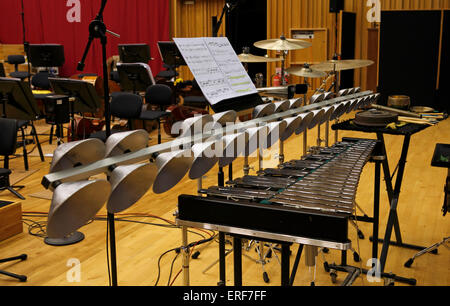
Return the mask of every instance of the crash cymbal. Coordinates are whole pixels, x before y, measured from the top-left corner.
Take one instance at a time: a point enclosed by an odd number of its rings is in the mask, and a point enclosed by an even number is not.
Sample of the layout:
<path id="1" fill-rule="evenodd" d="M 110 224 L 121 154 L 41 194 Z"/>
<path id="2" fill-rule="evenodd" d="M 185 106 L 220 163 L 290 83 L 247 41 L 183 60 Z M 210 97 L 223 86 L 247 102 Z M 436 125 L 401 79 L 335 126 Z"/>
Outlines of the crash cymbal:
<path id="1" fill-rule="evenodd" d="M 281 58 L 273 58 L 265 56 L 259 56 L 251 54 L 243 53 L 237 56 L 242 63 L 261 63 L 278 62 L 282 60 Z"/>
<path id="2" fill-rule="evenodd" d="M 312 44 L 306 41 L 295 39 L 288 39 L 283 36 L 278 39 L 272 39 L 260 41 L 254 43 L 254 46 L 262 49 L 279 51 L 283 51 L 296 50 L 308 48 L 312 46 Z"/>
<path id="3" fill-rule="evenodd" d="M 286 72 L 290 74 L 302 77 L 309 78 L 322 78 L 327 76 L 327 73 L 323 71 L 316 71 L 310 68 L 302 67 L 298 66 L 300 67 L 292 67 L 287 69 Z"/>
<path id="4" fill-rule="evenodd" d="M 313 65 L 311 67 L 313 70 L 329 72 L 330 71 L 338 71 L 349 70 L 367 67 L 373 64 L 374 64 L 374 62 L 370 60 L 331 60 L 329 61 L 323 62 L 319 64 Z"/>

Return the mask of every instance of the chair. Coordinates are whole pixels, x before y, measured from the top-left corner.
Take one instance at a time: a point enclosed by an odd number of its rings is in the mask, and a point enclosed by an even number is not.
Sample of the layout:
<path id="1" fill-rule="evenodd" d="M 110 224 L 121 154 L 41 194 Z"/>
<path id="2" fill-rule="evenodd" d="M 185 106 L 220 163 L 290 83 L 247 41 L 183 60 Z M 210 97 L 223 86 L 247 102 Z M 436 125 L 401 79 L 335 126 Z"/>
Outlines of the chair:
<path id="1" fill-rule="evenodd" d="M 142 97 L 136 94 L 125 92 L 116 92 L 111 94 L 111 98 L 112 97 L 110 106 L 111 116 L 122 119 L 127 119 L 128 121 L 127 128 L 132 131 L 134 128 L 133 120 L 141 120 L 141 116 L 143 105 Z M 105 131 L 100 131 L 90 135 L 90 138 L 96 138 L 106 142 L 107 137 Z M 112 129 L 111 134 L 120 132 L 122 130 Z"/>
<path id="2" fill-rule="evenodd" d="M 156 84 L 148 87 L 145 96 L 145 100 L 148 105 L 154 105 L 158 106 L 159 110 L 145 110 L 140 114 L 140 119 L 144 121 L 148 120 L 153 121 L 157 121 L 158 129 L 158 144 L 161 144 L 161 119 L 170 116 L 171 112 L 166 112 L 166 107 L 172 105 L 173 91 L 169 86 L 162 84 Z"/>
<path id="3" fill-rule="evenodd" d="M 18 121 L 13 119 L 0 118 L 0 137 L 2 141 L 0 143 L 0 155 L 4 157 L 4 167 L 0 169 L 0 191 L 8 190 L 20 199 L 24 200 L 25 198 L 19 193 L 14 189 L 21 189 L 25 186 L 11 186 L 9 178 L 12 172 L 9 168 L 9 156 L 14 155 L 16 150 L 17 144 L 17 131 Z"/>
<path id="4" fill-rule="evenodd" d="M 202 93 L 200 88 L 195 78 L 192 82 L 192 91 L 198 94 L 196 94 L 189 96 L 185 96 L 184 99 L 184 103 L 182 103 L 186 106 L 197 108 L 207 109 L 209 106 L 209 104 L 207 100 Z"/>
<path id="5" fill-rule="evenodd" d="M 49 77 L 55 77 L 52 75 L 47 71 L 40 71 L 32 77 L 31 82 L 32 85 L 36 88 L 43 90 L 49 90 L 51 89 L 51 85 L 49 79 Z"/>
<path id="6" fill-rule="evenodd" d="M 163 67 L 167 70 L 163 70 L 158 73 L 156 77 L 158 79 L 160 79 L 171 80 L 179 75 L 177 71 L 175 70 L 175 66 L 167 65 L 168 64 L 163 64 Z"/>
<path id="7" fill-rule="evenodd" d="M 4 70 L 4 65 L 1 61 L 0 64 L 0 77 L 6 77 L 5 68 Z"/>
<path id="8" fill-rule="evenodd" d="M 22 55 L 9 55 L 7 58 L 7 62 L 15 67 L 15 71 L 11 73 L 10 74 L 11 77 L 21 79 L 22 81 L 30 76 L 28 72 L 24 71 L 19 71 L 18 66 L 20 64 L 24 64 L 25 62 L 25 57 Z"/>

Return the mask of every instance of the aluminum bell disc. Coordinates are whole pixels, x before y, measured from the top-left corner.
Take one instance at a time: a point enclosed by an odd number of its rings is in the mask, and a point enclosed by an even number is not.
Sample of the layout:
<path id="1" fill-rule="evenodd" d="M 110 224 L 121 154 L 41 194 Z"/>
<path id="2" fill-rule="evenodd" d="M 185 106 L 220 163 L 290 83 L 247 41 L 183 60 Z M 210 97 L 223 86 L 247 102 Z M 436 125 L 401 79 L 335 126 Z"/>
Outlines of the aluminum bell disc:
<path id="1" fill-rule="evenodd" d="M 290 104 L 290 108 L 288 109 L 296 109 L 301 107 L 303 102 L 303 99 L 301 98 L 296 98 L 298 99 L 293 99 L 289 100 Z"/>
<path id="2" fill-rule="evenodd" d="M 357 108 L 358 104 L 360 100 L 358 99 L 353 99 L 355 100 L 351 100 L 351 104 L 349 108 L 350 112 L 355 111 Z"/>
<path id="3" fill-rule="evenodd" d="M 280 113 L 288 111 L 290 108 L 290 101 L 288 100 L 286 100 L 284 101 L 272 103 L 275 105 L 275 113 Z"/>
<path id="4" fill-rule="evenodd" d="M 47 222 L 47 234 L 49 238 L 63 238 L 73 233 L 88 222 L 93 219 L 109 198 L 111 189 L 110 183 L 104 180 L 89 180 L 91 181 L 70 182 L 59 185 L 54 191 Z"/>
<path id="5" fill-rule="evenodd" d="M 370 97 L 368 96 L 360 98 L 359 98 L 357 103 L 354 109 L 355 110 L 357 110 L 363 107 L 367 104 L 370 99 Z"/>
<path id="6" fill-rule="evenodd" d="M 158 169 L 158 173 L 154 182 L 153 187 L 153 191 L 157 194 L 161 194 L 166 192 L 173 188 L 177 184 L 182 180 L 189 170 L 193 162 L 192 150 L 178 150 L 176 151 L 161 153 L 156 159 L 156 164 Z"/>
<path id="7" fill-rule="evenodd" d="M 355 88 L 349 88 L 347 92 L 348 95 L 351 95 L 355 93 Z"/>
<path id="8" fill-rule="evenodd" d="M 183 122 L 181 123 L 180 130 L 180 137 L 184 137 L 193 136 L 193 135 L 203 133 L 204 128 L 207 123 L 211 123 L 214 122 L 212 116 L 210 115 L 203 115 L 201 116 L 195 116 L 187 119 Z"/>
<path id="9" fill-rule="evenodd" d="M 340 91 L 339 89 L 338 96 L 340 97 L 348 95 L 349 89 L 341 89 Z"/>
<path id="10" fill-rule="evenodd" d="M 135 164 L 133 165 L 118 166 L 110 175 L 110 181 L 112 189 L 111 195 L 107 204 L 107 210 L 111 213 L 119 213 L 129 208 L 145 195 L 151 187 L 157 175 L 157 169 L 155 165 L 151 164 Z"/>
<path id="11" fill-rule="evenodd" d="M 272 122 L 267 124 L 268 128 L 269 131 L 264 143 L 263 144 L 263 148 L 267 149 L 270 148 L 276 143 L 280 140 L 282 134 L 285 133 L 287 126 L 287 122 L 283 120 L 284 121 L 280 121 Z"/>
<path id="12" fill-rule="evenodd" d="M 337 103 L 339 104 L 335 105 L 335 110 L 330 118 L 330 120 L 334 120 L 338 119 L 344 114 L 346 110 L 346 106 L 345 103 Z"/>
<path id="13" fill-rule="evenodd" d="M 259 105 L 254 108 L 253 115 L 253 119 L 261 118 L 264 117 L 272 115 L 275 113 L 275 106 L 273 103 L 269 103 L 267 104 Z"/>
<path id="14" fill-rule="evenodd" d="M 325 122 L 329 121 L 331 117 L 334 112 L 335 108 L 334 106 L 327 106 L 322 108 L 324 111 L 325 112 L 321 120 L 320 119 L 320 124 L 324 124 Z"/>
<path id="15" fill-rule="evenodd" d="M 224 167 L 229 165 L 243 153 L 244 153 L 246 147 L 249 139 L 248 133 L 244 132 L 224 136 L 223 139 L 225 145 L 222 157 L 219 158 L 219 167 Z"/>
<path id="16" fill-rule="evenodd" d="M 105 157 L 106 148 L 104 143 L 98 139 L 85 139 L 87 140 L 76 141 L 62 144 L 55 149 L 53 156 L 52 162 L 50 168 L 50 173 L 52 173 L 72 168 L 76 166 L 90 164 L 100 160 Z"/>
<path id="17" fill-rule="evenodd" d="M 106 144 L 106 152 L 105 157 L 111 157 L 121 155 L 125 153 L 135 152 L 145 148 L 148 146 L 149 136 L 148 131 L 142 130 L 127 131 L 125 132 L 115 133 L 108 137 Z"/>
<path id="18" fill-rule="evenodd" d="M 332 92 L 325 92 L 324 95 L 324 100 L 329 100 L 334 98 L 335 96 L 336 95 Z"/>
<path id="19" fill-rule="evenodd" d="M 232 110 L 212 115 L 213 121 L 216 122 L 222 126 L 226 126 L 227 122 L 229 124 L 233 124 L 235 123 L 237 118 L 237 114 L 236 111 Z"/>
<path id="20" fill-rule="evenodd" d="M 350 113 L 351 101 L 343 101 L 345 102 L 341 102 L 344 104 L 345 110 L 343 114 Z"/>
<path id="21" fill-rule="evenodd" d="M 295 132 L 299 127 L 302 123 L 302 118 L 301 116 L 297 116 L 295 117 L 291 117 L 283 119 L 285 122 L 286 120 L 287 126 L 285 132 L 281 135 L 280 140 L 283 141 L 287 140 L 291 135 L 295 133 Z"/>
<path id="22" fill-rule="evenodd" d="M 318 103 L 324 101 L 325 97 L 326 96 L 322 93 L 318 94 L 316 94 L 311 97 L 310 100 L 310 104 Z"/>
<path id="23" fill-rule="evenodd" d="M 197 144 L 193 145 L 191 149 L 193 153 L 194 157 L 192 165 L 189 172 L 189 178 L 193 180 L 200 178 L 207 173 L 217 164 L 219 159 L 218 157 L 223 151 L 224 145 L 221 139 L 220 141 L 211 141 Z"/>
<path id="24" fill-rule="evenodd" d="M 262 126 L 245 129 L 249 137 L 247 144 L 245 149 L 244 156 L 249 156 L 253 154 L 259 147 L 262 139 L 267 137 L 268 133 L 268 127 L 265 125 Z"/>
<path id="25" fill-rule="evenodd" d="M 321 109 L 317 110 L 313 110 L 312 112 L 314 115 L 314 116 L 310 123 L 308 127 L 308 129 L 311 129 L 318 125 L 321 122 L 322 118 L 325 114 L 325 110 Z"/>
<path id="26" fill-rule="evenodd" d="M 295 132 L 297 136 L 298 135 L 302 133 L 307 129 L 311 122 L 314 118 L 314 113 L 312 112 L 307 112 L 309 113 L 304 113 L 299 115 L 302 119 L 302 121 L 300 125 Z"/>

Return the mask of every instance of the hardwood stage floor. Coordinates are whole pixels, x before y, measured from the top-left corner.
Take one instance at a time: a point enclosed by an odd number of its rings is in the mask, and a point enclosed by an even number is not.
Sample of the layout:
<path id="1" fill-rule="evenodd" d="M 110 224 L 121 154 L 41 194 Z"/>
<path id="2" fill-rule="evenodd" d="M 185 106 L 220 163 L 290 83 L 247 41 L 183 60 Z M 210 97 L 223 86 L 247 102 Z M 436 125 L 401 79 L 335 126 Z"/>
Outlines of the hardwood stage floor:
<path id="1" fill-rule="evenodd" d="M 48 173 L 51 157 L 46 157 L 46 162 L 41 162 L 35 149 L 29 158 L 31 170 L 38 170 L 18 184 L 27 186 L 21 192 L 26 198 L 22 203 L 24 227 L 23 232 L 0 243 L 0 258 L 12 257 L 25 253 L 29 256 L 26 261 L 0 264 L 1 269 L 28 276 L 28 282 L 22 283 L 0 274 L 0 286 L 109 286 L 106 245 L 106 222 L 100 219 L 107 213 L 104 208 L 99 214 L 99 218 L 79 230 L 87 237 L 81 242 L 72 246 L 56 247 L 45 245 L 42 236 L 29 235 L 31 221 L 45 223 L 51 200 L 33 197 L 38 193 L 46 192 L 40 183 L 43 176 Z M 163 253 L 181 245 L 181 230 L 171 225 L 174 220 L 173 214 L 176 210 L 178 194 L 196 194 L 197 182 L 186 179 L 164 195 L 156 195 L 150 191 L 139 202 L 117 217 L 126 220 L 116 222 L 116 233 L 119 286 L 152 286 L 183 285 L 181 269 L 181 256 L 176 257 L 175 252 L 169 252 L 160 259 L 160 273 L 158 273 L 158 260 Z M 431 160 L 436 143 L 450 143 L 450 119 L 415 135 L 412 138 L 398 210 L 402 236 L 405 243 L 428 246 L 440 241 L 450 233 L 449 216 L 443 217 L 441 210 L 444 197 L 443 191 L 447 170 L 431 167 Z M 450 251 L 442 246 L 438 255 L 427 254 L 417 259 L 411 268 L 404 268 L 404 263 L 417 252 L 391 245 L 385 271 L 409 278 L 416 278 L 419 286 L 450 286 Z M 190 267 L 191 286 L 216 286 L 218 279 L 218 264 L 204 273 L 205 269 L 218 259 L 218 242 L 214 241 L 194 248 L 201 253 L 197 259 L 192 259 Z M 245 286 L 278 286 L 280 282 L 280 266 L 275 256 L 264 266 L 270 278 L 270 284 L 263 282 L 261 266 L 244 256 L 243 261 L 243 278 Z M 349 251 L 348 264 L 368 268 L 366 264 L 371 256 L 371 225 L 359 222 L 358 225 L 365 235 L 365 239 L 358 240 L 355 229 L 350 225 L 350 236 L 353 247 L 363 259 L 360 263 L 355 263 Z M 368 163 L 362 174 L 357 196 L 357 203 L 368 215 L 372 215 L 373 183 L 373 164 Z M 403 136 L 386 136 L 386 141 L 391 170 L 395 169 L 403 140 Z M 338 273 L 338 282 L 334 285 L 323 267 L 324 259 L 320 254 L 317 259 L 316 286 L 336 286 L 346 277 L 343 272 Z M 301 154 L 302 136 L 293 136 L 285 144 L 286 160 L 298 159 Z M 294 286 L 309 286 L 314 272 L 306 267 L 302 256 Z M 388 213 L 387 195 L 382 181 L 380 221 L 380 237 L 384 236 Z M 210 237 L 211 233 L 193 229 L 189 236 L 191 242 L 203 239 L 200 235 Z M 340 132 L 339 137 L 375 138 L 375 135 L 351 132 Z M 232 256 L 227 256 L 227 285 L 233 285 Z M 372 283 L 363 275 L 354 282 L 358 286 L 383 286 L 382 282 Z M 340 263 L 340 252 L 332 250 L 324 256 L 329 263 Z M 204 187 L 215 185 L 217 180 L 215 167 L 204 180 Z M 242 175 L 243 159 L 239 158 L 234 164 L 234 178 Z M 22 157 L 11 160 L 11 170 L 24 170 Z M 265 167 L 276 166 L 276 151 L 265 159 Z M 46 152 L 51 153 L 55 146 L 48 145 L 48 135 L 40 137 Z M 5 191 L 0 194 L 0 200 L 17 201 L 15 197 Z M 317 133 L 316 128 L 308 133 L 309 145 L 314 145 Z M 253 258 L 258 255 L 252 247 L 243 253 Z M 73 262 L 79 262 L 79 274 L 72 274 Z M 44 125 L 39 127 L 43 134 L 48 132 L 49 128 Z M 292 246 L 292 262 L 298 246 Z M 252 165 L 256 168 L 256 158 L 250 158 Z M 33 227 L 31 233 L 39 233 L 39 228 Z M 170 280 L 169 276 L 173 259 L 175 260 Z M 71 281 L 74 275 L 80 275 L 76 282 Z M 330 133 L 330 139 L 334 140 L 334 133 Z M 155 131 L 151 143 L 155 143 Z"/>

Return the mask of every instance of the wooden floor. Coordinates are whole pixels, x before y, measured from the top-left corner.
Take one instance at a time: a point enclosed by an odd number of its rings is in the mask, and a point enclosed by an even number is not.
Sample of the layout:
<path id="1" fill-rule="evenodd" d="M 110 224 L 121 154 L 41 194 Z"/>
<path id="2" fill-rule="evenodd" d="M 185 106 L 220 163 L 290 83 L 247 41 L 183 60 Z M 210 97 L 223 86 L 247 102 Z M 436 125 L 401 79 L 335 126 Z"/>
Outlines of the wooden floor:
<path id="1" fill-rule="evenodd" d="M 22 203 L 24 227 L 22 233 L 0 243 L 0 259 L 26 253 L 28 257 L 27 261 L 0 264 L 0 269 L 27 275 L 28 281 L 24 284 L 0 274 L 0 286 L 109 286 L 106 245 L 107 229 L 106 222 L 100 219 L 106 214 L 104 208 L 99 214 L 99 218 L 79 230 L 87 237 L 81 242 L 72 246 L 55 247 L 45 244 L 42 237 L 28 233 L 41 234 L 38 227 L 29 228 L 32 221 L 41 223 L 45 226 L 46 216 L 50 207 L 50 200 L 34 196 L 50 196 L 41 185 L 41 179 L 48 171 L 51 157 L 47 157 L 45 162 L 41 162 L 34 150 L 30 159 L 30 170 L 37 170 L 19 183 L 27 187 L 21 191 L 26 198 Z M 119 285 L 130 286 L 179 286 L 183 284 L 181 269 L 181 256 L 176 256 L 175 252 L 168 252 L 160 259 L 160 273 L 158 273 L 158 260 L 163 253 L 181 245 L 181 230 L 173 226 L 173 214 L 177 208 L 177 197 L 181 194 L 196 194 L 197 182 L 186 179 L 166 194 L 156 195 L 150 191 L 136 204 L 126 211 L 127 215 L 118 215 L 116 225 Z M 412 138 L 398 210 L 402 236 L 405 243 L 428 246 L 440 241 L 450 233 L 449 217 L 443 217 L 441 210 L 444 196 L 443 191 L 446 169 L 434 168 L 430 164 L 436 143 L 450 143 L 450 119 L 411 137 Z M 392 272 L 400 276 L 417 279 L 420 286 L 450 286 L 450 251 L 442 246 L 438 255 L 427 254 L 417 259 L 411 269 L 403 267 L 404 262 L 414 255 L 416 251 L 391 246 L 386 266 L 386 272 Z M 199 258 L 191 260 L 191 286 L 216 286 L 218 279 L 218 264 L 203 272 L 218 259 L 218 242 L 214 240 L 193 249 L 200 252 Z M 264 265 L 270 279 L 269 285 L 263 281 L 261 265 L 248 258 L 257 259 L 257 252 L 252 248 L 243 252 L 243 273 L 244 286 L 278 286 L 280 282 L 280 265 L 274 256 Z M 353 247 L 363 259 L 360 263 L 354 262 L 350 252 L 348 264 L 368 269 L 366 265 L 371 256 L 371 225 L 359 222 L 358 225 L 365 235 L 365 239 L 359 240 L 353 227 L 349 227 Z M 316 286 L 334 286 L 329 275 L 323 269 L 324 259 L 320 254 L 316 271 L 305 266 L 303 256 L 295 282 L 295 286 L 309 286 L 315 271 Z M 357 196 L 357 203 L 367 214 L 372 215 L 373 183 L 373 165 L 368 163 L 362 175 Z M 400 153 L 403 136 L 386 136 L 391 170 L 395 168 Z M 297 159 L 301 156 L 302 136 L 294 136 L 286 142 L 286 160 Z M 383 237 L 388 213 L 387 195 L 382 181 L 380 237 Z M 212 233 L 193 229 L 189 236 L 191 242 L 210 237 Z M 332 250 L 324 256 L 328 263 L 340 263 L 340 252 Z M 227 257 L 227 285 L 233 285 L 232 255 Z M 354 282 L 359 286 L 382 286 L 384 283 L 372 283 L 363 275 Z M 217 184 L 216 167 L 204 181 L 204 187 Z M 15 171 L 24 170 L 22 156 L 11 161 L 11 168 Z M 242 176 L 243 161 L 241 157 L 234 164 L 234 177 Z M 374 138 L 374 135 L 351 132 L 340 132 L 339 136 Z M 265 167 L 276 166 L 276 150 L 265 158 Z M 41 136 L 45 152 L 51 153 L 55 146 L 48 145 L 48 136 Z M 16 201 L 15 197 L 3 191 L 0 195 L 1 200 Z M 313 129 L 309 134 L 309 145 L 314 145 L 317 132 Z M 80 262 L 79 274 L 73 273 L 73 262 Z M 337 285 L 346 277 L 343 273 L 339 273 Z M 39 129 L 44 133 L 48 132 L 48 128 L 43 126 Z M 256 157 L 250 160 L 256 169 Z M 172 261 L 174 260 L 173 270 L 169 281 Z M 73 282 L 73 276 L 80 276 L 77 282 Z M 293 246 L 292 262 L 297 246 Z"/>

